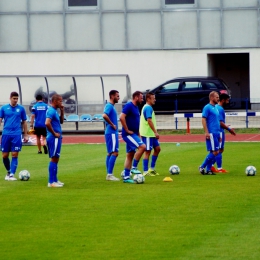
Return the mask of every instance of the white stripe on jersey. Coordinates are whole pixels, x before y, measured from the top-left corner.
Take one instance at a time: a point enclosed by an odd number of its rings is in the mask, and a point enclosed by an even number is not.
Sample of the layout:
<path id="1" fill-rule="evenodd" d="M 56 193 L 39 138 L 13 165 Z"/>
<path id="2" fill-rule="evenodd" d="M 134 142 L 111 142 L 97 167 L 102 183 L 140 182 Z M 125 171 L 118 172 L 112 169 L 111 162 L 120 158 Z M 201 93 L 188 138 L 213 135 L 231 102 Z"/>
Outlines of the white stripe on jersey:
<path id="1" fill-rule="evenodd" d="M 113 132 L 111 135 L 112 139 L 112 151 L 115 151 L 116 143 L 116 136 Z"/>
<path id="2" fill-rule="evenodd" d="M 211 148 L 214 152 L 215 151 L 215 147 L 214 142 L 213 134 L 210 133 L 210 136 Z"/>
<path id="3" fill-rule="evenodd" d="M 133 139 L 130 135 L 125 136 L 127 137 L 127 139 L 137 147 L 139 147 L 139 144 L 135 141 L 134 137 Z"/>
<path id="4" fill-rule="evenodd" d="M 51 157 L 54 157 L 55 156 L 58 144 L 58 138 L 55 138 L 54 143 L 54 147 L 55 147 L 53 152 L 53 156 Z"/>
<path id="5" fill-rule="evenodd" d="M 146 137 L 146 150 L 150 150 L 150 137 Z"/>
<path id="6" fill-rule="evenodd" d="M 223 148 L 222 147 L 222 143 L 223 139 L 222 141 L 223 135 L 223 133 L 221 131 L 220 134 L 221 142 L 219 142 L 219 149 Z"/>

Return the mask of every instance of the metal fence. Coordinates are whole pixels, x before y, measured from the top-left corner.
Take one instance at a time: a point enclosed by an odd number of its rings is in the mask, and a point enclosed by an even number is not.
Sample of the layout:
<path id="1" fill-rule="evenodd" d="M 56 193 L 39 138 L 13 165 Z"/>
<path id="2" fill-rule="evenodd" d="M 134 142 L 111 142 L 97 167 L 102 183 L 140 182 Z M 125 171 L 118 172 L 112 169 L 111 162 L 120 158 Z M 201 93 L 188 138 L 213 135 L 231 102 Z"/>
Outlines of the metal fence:
<path id="1" fill-rule="evenodd" d="M 233 128 L 256 128 L 260 127 L 260 112 L 237 112 L 233 111 L 235 112 L 226 112 L 226 124 L 231 126 L 229 127 Z M 187 132 L 189 132 L 189 129 L 198 129 L 202 128 L 202 114 L 200 113 L 186 113 L 182 114 L 175 114 L 174 117 L 174 124 L 175 128 L 173 129 L 187 129 Z"/>
<path id="2" fill-rule="evenodd" d="M 159 115 L 156 115 L 157 129 L 162 130 L 176 130 L 195 129 L 202 129 L 202 125 L 201 121 L 202 121 L 201 113 L 188 113 L 184 114 Z M 233 128 L 260 128 L 260 112 L 237 112 L 226 112 L 226 124 Z M 73 131 L 77 132 L 86 131 L 104 131 L 104 125 L 102 120 L 94 120 L 92 121 L 81 121 L 73 122 L 65 121 L 63 125 L 63 130 L 68 131 Z M 119 130 L 123 129 L 122 128 L 120 121 L 118 121 L 119 126 Z"/>

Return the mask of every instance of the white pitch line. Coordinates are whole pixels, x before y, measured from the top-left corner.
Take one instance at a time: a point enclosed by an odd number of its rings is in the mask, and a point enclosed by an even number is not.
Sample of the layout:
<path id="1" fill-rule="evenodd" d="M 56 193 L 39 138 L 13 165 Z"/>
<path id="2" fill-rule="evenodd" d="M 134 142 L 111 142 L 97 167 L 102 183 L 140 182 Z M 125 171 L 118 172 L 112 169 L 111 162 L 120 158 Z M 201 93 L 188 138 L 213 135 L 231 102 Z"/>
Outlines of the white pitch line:
<path id="1" fill-rule="evenodd" d="M 245 140 L 246 141 L 250 140 L 260 135 L 260 134 L 258 134 L 250 138 Z"/>

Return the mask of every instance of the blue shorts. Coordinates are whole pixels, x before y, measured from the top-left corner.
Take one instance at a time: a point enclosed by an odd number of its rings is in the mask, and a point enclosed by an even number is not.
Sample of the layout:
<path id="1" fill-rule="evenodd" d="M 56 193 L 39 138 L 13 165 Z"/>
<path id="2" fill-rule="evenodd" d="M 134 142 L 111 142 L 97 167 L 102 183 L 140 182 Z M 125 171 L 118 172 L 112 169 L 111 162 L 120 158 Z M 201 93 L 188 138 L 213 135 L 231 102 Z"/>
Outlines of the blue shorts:
<path id="1" fill-rule="evenodd" d="M 218 151 L 220 149 L 220 145 L 219 141 L 220 137 L 220 133 L 210 133 L 210 138 L 208 139 L 206 139 L 206 143 L 207 151 Z"/>
<path id="2" fill-rule="evenodd" d="M 160 146 L 158 139 L 154 137 L 146 137 L 142 136 L 142 138 L 141 136 L 142 140 L 146 146 L 146 151 L 148 151 L 154 149 L 156 147 Z"/>
<path id="3" fill-rule="evenodd" d="M 54 157 L 59 158 L 60 156 L 62 142 L 62 138 L 48 137 L 47 140 L 47 144 L 49 153 L 49 157 L 51 158 Z"/>
<path id="4" fill-rule="evenodd" d="M 106 143 L 107 151 L 109 154 L 115 152 L 119 152 L 119 148 L 118 133 L 114 133 L 110 134 L 105 134 L 105 139 Z"/>
<path id="5" fill-rule="evenodd" d="M 219 146 L 219 150 L 220 149 L 224 150 L 225 138 L 225 132 L 220 132 L 220 136 L 222 140 L 221 141 Z"/>
<path id="6" fill-rule="evenodd" d="M 142 140 L 140 139 L 138 135 L 134 134 L 130 135 L 124 136 L 122 136 L 124 141 L 126 142 L 126 151 L 127 153 L 131 152 L 135 152 L 138 147 L 144 144 Z"/>
<path id="7" fill-rule="evenodd" d="M 22 136 L 20 135 L 2 135 L 1 146 L 2 153 L 3 152 L 20 152 L 22 148 Z"/>

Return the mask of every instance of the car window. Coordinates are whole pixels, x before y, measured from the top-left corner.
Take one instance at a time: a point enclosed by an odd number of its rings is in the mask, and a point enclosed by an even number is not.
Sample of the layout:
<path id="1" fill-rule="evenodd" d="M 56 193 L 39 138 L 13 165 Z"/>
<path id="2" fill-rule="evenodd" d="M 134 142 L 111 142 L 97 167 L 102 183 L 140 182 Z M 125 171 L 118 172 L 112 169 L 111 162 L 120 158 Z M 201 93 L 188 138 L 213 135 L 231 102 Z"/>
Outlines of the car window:
<path id="1" fill-rule="evenodd" d="M 218 85 L 219 90 L 220 89 L 224 89 L 224 90 L 228 89 L 228 88 L 225 82 L 224 81 L 220 81 L 221 84 Z"/>
<path id="2" fill-rule="evenodd" d="M 182 91 L 191 91 L 202 90 L 202 86 L 201 82 L 197 82 L 195 81 L 193 82 L 183 82 L 182 89 Z"/>
<path id="3" fill-rule="evenodd" d="M 206 82 L 205 85 L 207 89 L 212 90 L 217 90 L 219 88 L 217 84 L 213 82 Z"/>
<path id="4" fill-rule="evenodd" d="M 161 90 L 161 93 L 176 92 L 178 91 L 179 86 L 179 82 L 170 82 L 172 83 L 165 84 Z"/>

